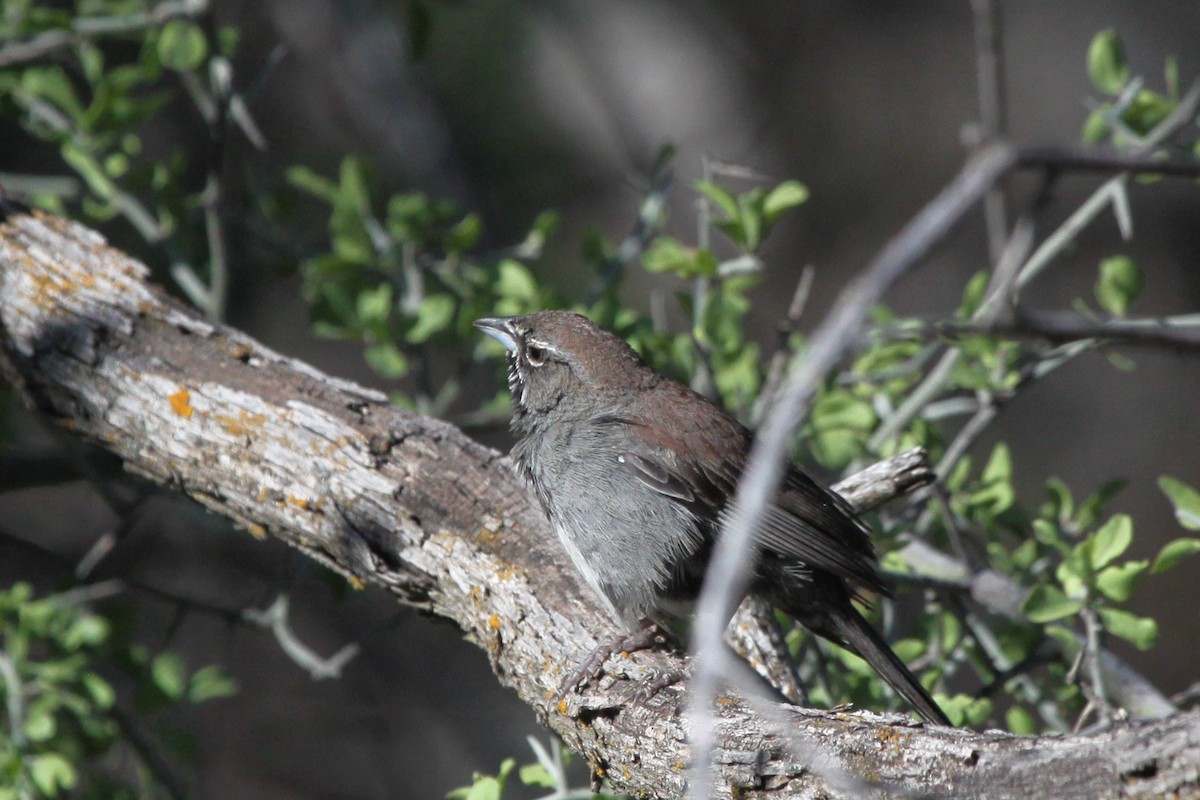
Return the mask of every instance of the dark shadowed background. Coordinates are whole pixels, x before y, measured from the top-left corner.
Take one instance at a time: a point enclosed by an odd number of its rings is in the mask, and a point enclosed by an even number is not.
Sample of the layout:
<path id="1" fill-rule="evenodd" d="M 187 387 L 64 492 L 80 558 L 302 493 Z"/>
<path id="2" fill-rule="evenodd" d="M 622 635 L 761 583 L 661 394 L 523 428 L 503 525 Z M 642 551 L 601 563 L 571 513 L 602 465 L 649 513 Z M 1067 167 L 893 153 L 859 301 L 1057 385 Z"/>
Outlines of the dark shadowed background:
<path id="1" fill-rule="evenodd" d="M 812 198 L 774 231 L 765 249 L 768 277 L 755 296 L 755 334 L 765 341 L 783 314 L 802 266 L 818 269 L 804 328 L 813 326 L 840 287 L 955 173 L 965 157 L 964 130 L 977 116 L 971 9 L 967 0 L 907 2 L 448 2 L 435 4 L 429 52 L 416 62 L 410 55 L 407 4 L 378 0 L 220 0 L 219 18 L 243 31 L 236 73 L 252 77 L 280 44 L 287 53 L 252 100 L 251 110 L 272 149 L 232 159 L 245 186 L 276 190 L 288 165 L 301 162 L 332 175 L 346 153 L 366 155 L 385 194 L 410 188 L 455 199 L 484 217 L 488 247 L 518 242 L 540 210 L 557 209 L 563 222 L 538 270 L 564 291 L 579 281 L 578 242 L 590 223 L 615 240 L 627 234 L 636 214 L 637 183 L 665 142 L 679 147 L 668 228 L 687 241 L 696 235 L 692 183 L 705 156 L 807 184 Z M 294 628 L 318 652 L 331 653 L 352 640 L 363 648 L 339 681 L 312 682 L 264 632 L 199 609 L 180 617 L 174 604 L 156 599 L 140 614 L 149 644 L 177 647 L 193 663 L 221 662 L 242 684 L 238 696 L 201 705 L 177 722 L 197 735 L 194 769 L 197 797 L 438 797 L 510 755 L 531 762 L 524 736 L 544 736 L 529 709 L 495 684 L 482 653 L 449 625 L 419 617 L 377 592 L 346 593 L 280 544 L 255 542 L 179 499 L 163 495 L 144 507 L 132 533 L 102 568 L 223 609 L 268 605 L 281 587 L 291 591 Z M 1200 362 L 1183 355 L 1131 350 L 1137 370 L 1120 372 L 1099 354 L 1079 359 L 1008 406 L 980 453 L 999 437 L 1011 442 L 1023 502 L 1038 504 L 1045 475 L 1058 474 L 1080 495 L 1114 474 L 1130 478 L 1115 507 L 1136 520 L 1135 557 L 1149 557 L 1180 532 L 1155 480 L 1164 473 L 1200 486 Z M 1165 55 L 1176 54 L 1185 81 L 1200 72 L 1200 2 L 1028 1 L 1003 3 L 1010 137 L 1021 144 L 1075 142 L 1090 106 L 1084 54 L 1094 33 L 1112 26 L 1122 34 L 1133 69 L 1159 89 Z M 1123 243 L 1111 218 L 1095 225 L 1023 298 L 1034 307 L 1060 308 L 1091 292 L 1100 257 L 1130 254 L 1147 274 L 1139 315 L 1187 312 L 1200 307 L 1200 188 L 1184 180 L 1131 189 L 1135 239 Z M 271 346 L 337 375 L 379 387 L 355 345 L 315 339 L 292 267 L 318 243 L 325 221 L 316 205 L 298 211 L 311 233 L 284 247 L 275 269 L 262 269 L 256 230 L 234 228 L 232 300 L 227 320 Z M 11 541 L 16 536 L 77 560 L 116 520 L 87 484 L 6 493 L 0 499 L 0 582 L 29 579 L 49 589 L 62 565 Z M 1114 646 L 1169 695 L 1200 679 L 1200 591 L 1192 565 L 1147 580 L 1130 607 L 1160 622 L 1160 645 L 1146 654 Z M 888 299 L 900 311 L 939 314 L 956 307 L 968 276 L 987 265 L 982 219 L 974 219 Z M 12 119 L 0 119 L 0 170 L 29 172 L 58 167 L 52 151 L 31 147 Z M 147 146 L 204 147 L 203 132 L 181 102 L 181 114 L 163 116 Z M 1058 184 L 1043 231 L 1073 211 L 1100 179 L 1074 177 Z M 673 310 L 674 279 L 640 277 L 626 285 L 625 300 L 643 310 L 657 291 Z M 16 437 L 24 446 L 74 446 L 27 415 L 16 414 Z M 137 255 L 136 242 L 116 224 L 106 232 Z M 1013 195 L 1026 198 L 1034 184 L 1017 180 Z M 508 447 L 501 430 L 488 443 Z"/>

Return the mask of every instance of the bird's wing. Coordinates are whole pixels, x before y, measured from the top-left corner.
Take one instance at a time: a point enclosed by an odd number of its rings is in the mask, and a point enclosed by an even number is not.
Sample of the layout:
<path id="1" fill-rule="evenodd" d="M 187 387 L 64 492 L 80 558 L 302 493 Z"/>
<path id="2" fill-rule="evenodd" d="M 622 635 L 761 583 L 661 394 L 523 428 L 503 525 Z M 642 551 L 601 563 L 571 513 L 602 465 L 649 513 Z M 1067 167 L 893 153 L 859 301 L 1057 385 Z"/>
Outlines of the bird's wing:
<path id="1" fill-rule="evenodd" d="M 844 499 L 821 486 L 797 468 L 789 465 L 780 490 L 773 505 L 769 507 L 758 533 L 759 542 L 764 548 L 834 573 L 858 585 L 886 595 L 890 593 L 879 574 L 873 546 L 866 528 L 858 519 Z"/>
<path id="2" fill-rule="evenodd" d="M 672 385 L 670 393 L 651 396 L 653 416 L 635 402 L 621 413 L 595 418 L 597 423 L 619 427 L 624 435 L 619 461 L 643 483 L 687 508 L 692 514 L 715 529 L 726 512 L 742 472 L 753 435 L 732 417 L 715 411 L 708 401 L 684 388 Z M 844 501 L 793 467 L 789 467 L 781 489 L 755 534 L 759 545 L 766 551 L 812 568 L 828 571 L 860 586 L 885 593 L 868 533 Z"/>

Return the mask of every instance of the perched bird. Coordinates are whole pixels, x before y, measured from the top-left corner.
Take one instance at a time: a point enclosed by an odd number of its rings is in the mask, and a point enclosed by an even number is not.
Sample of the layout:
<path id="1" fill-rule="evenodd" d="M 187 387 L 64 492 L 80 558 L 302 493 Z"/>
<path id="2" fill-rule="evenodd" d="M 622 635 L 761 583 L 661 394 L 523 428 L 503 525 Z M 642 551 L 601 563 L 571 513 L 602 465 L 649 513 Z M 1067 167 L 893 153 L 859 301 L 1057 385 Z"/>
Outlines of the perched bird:
<path id="1" fill-rule="evenodd" d="M 696 597 L 723 517 L 731 502 L 751 446 L 752 433 L 720 407 L 694 391 L 653 371 L 628 344 L 575 312 L 545 311 L 524 316 L 480 319 L 474 324 L 507 348 L 512 406 L 513 458 L 532 487 L 578 572 L 629 636 L 621 645 L 632 645 L 653 623 L 677 616 L 684 603 Z M 750 591 L 790 614 L 811 631 L 861 656 L 929 722 L 950 723 L 923 687 L 851 603 L 860 589 L 887 595 L 866 529 L 845 503 L 792 464 L 756 535 L 759 553 Z M 584 680 L 616 647 L 603 647 L 567 681 L 565 690 Z"/>

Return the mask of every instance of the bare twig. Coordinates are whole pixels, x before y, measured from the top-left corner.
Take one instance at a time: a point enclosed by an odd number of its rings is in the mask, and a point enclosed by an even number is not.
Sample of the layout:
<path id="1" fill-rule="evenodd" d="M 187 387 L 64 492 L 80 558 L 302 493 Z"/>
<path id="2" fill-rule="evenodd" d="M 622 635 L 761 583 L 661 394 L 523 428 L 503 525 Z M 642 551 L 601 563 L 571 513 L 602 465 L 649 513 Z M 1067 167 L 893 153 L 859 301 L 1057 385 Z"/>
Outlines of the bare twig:
<path id="1" fill-rule="evenodd" d="M 1145 155 L 1193 121 L 1200 102 L 1200 84 L 1195 84 L 1180 101 L 1176 108 L 1150 133 L 1141 148 L 1133 152 L 1072 148 L 1024 148 L 1014 157 L 1013 166 L 1051 170 L 1082 168 L 1122 172 L 1104 184 L 1037 248 L 1022 267 L 1016 279 L 1016 287 L 1018 291 L 1030 283 L 1057 256 L 1062 253 L 1075 237 L 1111 203 L 1116 210 L 1123 230 L 1128 236 L 1129 223 L 1124 190 L 1130 171 L 1148 171 L 1163 163 Z M 945 354 L 891 416 L 884 420 L 868 442 L 868 448 L 876 450 L 905 427 L 925 405 L 938 395 L 948 380 L 959 357 L 957 350 Z M 1178 169 L 1178 173 L 1163 172 L 1158 174 L 1200 174 L 1200 159 L 1182 159 L 1169 168 Z M 975 322 L 991 315 L 994 307 L 1004 298 L 993 290 L 975 314 Z"/>
<path id="2" fill-rule="evenodd" d="M 309 673 L 313 680 L 340 677 L 342 668 L 358 654 L 360 647 L 355 643 L 350 643 L 328 658 L 322 658 L 300 640 L 292 630 L 288 619 L 289 601 L 287 594 L 280 594 L 272 605 L 265 609 L 246 609 L 241 613 L 244 619 L 272 632 L 286 655 Z"/>
<path id="3" fill-rule="evenodd" d="M 1080 611 L 1084 626 L 1084 646 L 1081 651 L 1082 667 L 1087 676 L 1080 681 L 1080 685 L 1088 699 L 1089 703 L 1099 714 L 1103 722 L 1111 721 L 1113 711 L 1108 699 L 1100 663 L 1100 655 L 1102 648 L 1103 629 L 1097 614 L 1092 608 L 1086 606 Z M 1087 715 L 1083 713 L 1077 723 L 1077 730 L 1081 727 Z"/>
<path id="4" fill-rule="evenodd" d="M 90 36 L 127 34 L 158 26 L 175 17 L 196 17 L 206 12 L 209 5 L 208 0 L 179 0 L 179 2 L 160 2 L 150 9 L 125 15 L 78 17 L 73 21 L 70 29 L 59 29 L 43 32 L 26 41 L 14 42 L 0 50 L 0 68 L 41 58 Z"/>
<path id="5" fill-rule="evenodd" d="M 148 771 L 154 776 L 155 780 L 173 800 L 184 800 L 187 796 L 182 779 L 160 751 L 157 743 L 146 734 L 137 719 L 115 705 L 109 712 L 120 728 L 124 740 L 129 743 Z"/>
<path id="6" fill-rule="evenodd" d="M 990 335 L 1039 340 L 1060 344 L 1099 340 L 1130 346 L 1156 347 L 1188 351 L 1200 349 L 1200 313 L 1154 318 L 1093 320 L 1074 312 L 1022 310 L 1009 320 L 984 324 L 949 320 L 912 323 L 908 322 L 889 330 L 880 331 L 884 336 L 907 337 L 947 337 Z"/>
<path id="7" fill-rule="evenodd" d="M 3 682 L 5 690 L 6 712 L 9 723 L 9 735 L 14 746 L 19 748 L 25 744 L 24 726 L 24 694 L 25 688 L 15 665 L 6 652 L 0 649 L 0 678 Z"/>
<path id="8" fill-rule="evenodd" d="M 816 271 L 811 265 L 806 265 L 802 270 L 785 319 L 778 327 L 776 348 L 767 369 L 763 386 L 759 392 L 751 412 L 751 421 L 754 425 L 761 421 L 763 415 L 772 402 L 785 375 L 787 364 L 792 355 L 789 343 L 790 335 L 797 330 L 799 321 L 807 304 Z"/>
<path id="9" fill-rule="evenodd" d="M 994 0 L 972 0 L 971 4 L 974 17 L 977 88 L 980 110 L 978 137 L 980 142 L 990 142 L 1006 136 L 1006 99 L 1000 5 Z M 1002 180 L 984 195 L 983 206 L 991 263 L 999 262 L 1007 236 L 1007 199 Z"/>

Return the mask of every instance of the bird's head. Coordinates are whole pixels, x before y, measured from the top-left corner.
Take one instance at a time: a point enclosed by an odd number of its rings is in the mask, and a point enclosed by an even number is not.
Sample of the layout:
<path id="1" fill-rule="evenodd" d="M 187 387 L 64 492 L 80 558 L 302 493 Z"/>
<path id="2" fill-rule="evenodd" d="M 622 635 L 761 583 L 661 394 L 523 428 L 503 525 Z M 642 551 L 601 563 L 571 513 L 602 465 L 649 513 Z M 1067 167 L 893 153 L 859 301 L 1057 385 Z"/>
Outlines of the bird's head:
<path id="1" fill-rule="evenodd" d="M 501 343 L 508 350 L 508 381 L 514 407 L 514 424 L 520 426 L 529 415 L 540 416 L 568 413 L 607 395 L 638 391 L 658 378 L 624 340 L 602 329 L 580 314 L 563 311 L 544 311 L 522 316 L 481 318 L 474 325 Z"/>

